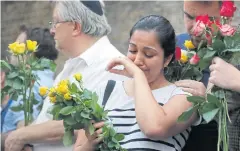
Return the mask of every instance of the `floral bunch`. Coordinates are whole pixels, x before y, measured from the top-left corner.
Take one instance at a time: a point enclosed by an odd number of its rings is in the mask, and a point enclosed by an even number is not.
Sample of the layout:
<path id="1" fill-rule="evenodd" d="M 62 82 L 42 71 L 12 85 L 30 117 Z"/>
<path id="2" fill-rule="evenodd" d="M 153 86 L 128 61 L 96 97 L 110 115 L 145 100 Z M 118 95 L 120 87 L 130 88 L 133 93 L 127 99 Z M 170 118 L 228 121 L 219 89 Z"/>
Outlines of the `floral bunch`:
<path id="1" fill-rule="evenodd" d="M 200 60 L 199 56 L 198 55 L 195 51 L 192 51 L 195 47 L 191 41 L 190 40 L 186 40 L 184 44 L 184 45 L 187 49 L 188 50 L 184 50 L 179 47 L 176 47 L 175 54 L 175 61 L 174 61 L 171 63 L 169 65 L 165 74 L 167 79 L 170 81 L 174 82 L 179 80 L 184 79 L 201 80 L 202 76 L 202 74 L 200 70 L 199 70 L 197 66 Z"/>
<path id="2" fill-rule="evenodd" d="M 32 89 L 34 84 L 37 80 L 38 76 L 33 73 L 33 71 L 42 70 L 46 68 L 51 68 L 53 71 L 55 68 L 55 64 L 51 61 L 47 59 L 43 58 L 36 58 L 33 53 L 37 51 L 38 46 L 36 41 L 27 40 L 26 43 L 22 43 L 16 42 L 9 44 L 8 48 L 10 53 L 17 58 L 17 63 L 16 65 L 10 64 L 7 62 L 3 60 L 1 60 L 1 70 L 6 70 L 6 79 L 4 88 L 1 91 L 1 98 L 2 98 L 7 95 L 13 100 L 17 100 L 19 96 L 23 96 L 23 102 L 20 102 L 19 106 L 15 106 L 11 108 L 12 110 L 16 112 L 20 111 L 24 111 L 25 125 L 27 125 L 31 123 L 33 119 L 32 117 L 33 105 L 40 103 L 36 99 L 35 101 L 34 93 L 32 93 Z"/>
<path id="3" fill-rule="evenodd" d="M 107 112 L 98 104 L 98 97 L 96 93 L 83 88 L 82 78 L 81 74 L 78 73 L 74 75 L 74 80 L 72 83 L 68 80 L 63 80 L 59 82 L 56 86 L 49 89 L 46 87 L 41 87 L 38 92 L 43 96 L 49 95 L 50 102 L 54 104 L 52 108 L 51 107 L 50 112 L 53 116 L 53 119 L 58 120 L 63 120 L 65 129 L 65 133 L 63 137 L 63 142 L 65 146 L 71 145 L 73 142 L 74 130 L 83 129 L 87 131 L 92 135 L 95 131 L 92 121 L 98 122 L 105 121 L 105 124 L 103 128 L 103 131 L 100 137 L 104 140 L 98 145 L 98 149 L 102 151 L 113 151 L 111 150 L 120 151 L 126 150 L 120 147 L 119 141 L 124 140 L 124 135 L 120 134 L 117 134 L 110 122 L 108 122 Z"/>
<path id="4" fill-rule="evenodd" d="M 193 30 L 193 34 L 197 37 L 201 37 L 201 41 L 198 48 L 193 48 L 190 43 L 188 44 L 191 49 L 188 53 L 195 52 L 194 56 L 190 60 L 183 68 L 187 67 L 192 64 L 194 64 L 198 71 L 202 72 L 202 70 L 207 69 L 211 64 L 213 58 L 217 56 L 230 63 L 236 53 L 240 52 L 240 32 L 239 27 L 233 27 L 230 21 L 233 16 L 236 9 L 233 2 L 224 0 L 220 12 L 220 18 L 212 18 L 207 15 L 197 16 L 196 19 L 196 24 Z M 192 96 L 188 97 L 188 101 L 193 103 L 193 107 L 186 111 L 179 117 L 179 121 L 185 121 L 191 117 L 192 113 L 196 112 L 203 117 L 203 118 L 207 123 L 214 119 L 218 121 L 218 129 L 219 133 L 218 140 L 218 150 L 220 150 L 220 146 L 222 146 L 224 151 L 228 151 L 228 144 L 227 121 L 228 118 L 230 122 L 228 114 L 228 110 L 226 98 L 226 95 L 231 92 L 215 86 L 211 89 L 211 93 L 207 93 L 205 97 Z"/>

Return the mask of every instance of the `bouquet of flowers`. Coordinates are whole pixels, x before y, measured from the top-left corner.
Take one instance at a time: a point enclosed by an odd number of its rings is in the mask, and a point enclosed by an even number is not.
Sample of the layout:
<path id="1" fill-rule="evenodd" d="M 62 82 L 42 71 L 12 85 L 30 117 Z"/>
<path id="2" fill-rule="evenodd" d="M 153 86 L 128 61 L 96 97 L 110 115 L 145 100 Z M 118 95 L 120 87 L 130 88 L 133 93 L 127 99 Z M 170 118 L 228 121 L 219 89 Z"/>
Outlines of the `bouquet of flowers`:
<path id="1" fill-rule="evenodd" d="M 93 126 L 92 121 L 98 122 L 102 121 L 106 121 L 105 125 L 104 125 L 102 134 L 99 136 L 103 138 L 103 142 L 98 145 L 98 149 L 101 151 L 126 151 L 122 148 L 118 142 L 124 139 L 124 134 L 117 134 L 113 127 L 109 121 L 107 116 L 107 112 L 98 104 L 98 97 L 96 93 L 88 90 L 83 87 L 82 79 L 82 75 L 78 73 L 74 75 L 74 80 L 72 83 L 68 80 L 63 80 L 59 82 L 56 86 L 49 89 L 46 87 L 41 87 L 38 92 L 43 96 L 49 95 L 48 96 L 50 100 L 54 105 L 50 110 L 50 112 L 55 120 L 63 120 L 65 129 L 65 133 L 63 137 L 63 142 L 65 146 L 71 145 L 73 142 L 74 130 L 84 129 L 84 130 L 88 131 L 91 135 L 95 132 L 95 128 Z"/>
<path id="2" fill-rule="evenodd" d="M 178 65 L 183 69 L 180 75 L 182 80 L 182 73 L 192 70 L 196 71 L 197 75 L 205 69 L 209 67 L 213 58 L 217 56 L 230 63 L 233 58 L 235 53 L 240 52 L 240 31 L 239 26 L 235 28 L 230 25 L 230 20 L 236 10 L 233 2 L 229 1 L 223 1 L 222 7 L 220 11 L 221 18 L 219 20 L 215 18 L 211 18 L 207 15 L 199 16 L 196 17 L 196 24 L 193 33 L 197 36 L 202 36 L 202 40 L 197 48 L 192 47 L 188 41 L 184 44 L 189 43 L 187 48 L 191 47 L 190 49 L 187 53 L 194 54 L 191 59 L 184 64 Z M 190 118 L 193 113 L 196 112 L 203 117 L 203 118 L 207 123 L 215 118 L 218 122 L 218 130 L 219 134 L 218 139 L 218 150 L 220 150 L 220 146 L 222 145 L 224 151 L 228 151 L 228 142 L 227 123 L 227 119 L 230 121 L 228 114 L 228 110 L 226 98 L 226 95 L 231 92 L 215 86 L 211 89 L 211 93 L 207 93 L 206 97 L 192 96 L 188 96 L 188 101 L 193 103 L 193 107 L 189 109 L 185 112 L 179 117 L 179 121 L 184 121 Z M 197 80 L 196 75 L 195 74 L 195 78 L 191 75 L 192 79 Z M 179 64 L 179 60 L 174 63 Z M 181 57 L 180 61 L 184 59 Z M 184 57 L 184 54 L 180 55 Z"/>
<path id="3" fill-rule="evenodd" d="M 38 104 L 39 103 L 36 99 L 35 101 L 34 93 L 32 93 L 32 89 L 35 82 L 37 82 L 38 77 L 37 75 L 33 73 L 33 71 L 42 70 L 46 68 L 50 68 L 55 71 L 55 65 L 52 61 L 45 58 L 41 58 L 39 59 L 34 56 L 34 52 L 37 51 L 38 46 L 36 41 L 27 40 L 25 45 L 25 43 L 23 43 L 15 42 L 9 45 L 8 47 L 11 54 L 17 57 L 17 63 L 16 65 L 10 64 L 7 62 L 3 60 L 0 61 L 1 63 L 1 70 L 9 70 L 6 74 L 6 79 L 4 88 L 1 91 L 1 99 L 2 99 L 7 95 L 9 95 L 9 98 L 16 101 L 17 100 L 19 96 L 23 97 L 23 101 L 19 106 L 15 106 L 11 108 L 12 110 L 16 112 L 24 110 L 25 126 L 30 124 L 33 120 L 32 115 L 33 109 L 32 109 L 34 104 Z"/>

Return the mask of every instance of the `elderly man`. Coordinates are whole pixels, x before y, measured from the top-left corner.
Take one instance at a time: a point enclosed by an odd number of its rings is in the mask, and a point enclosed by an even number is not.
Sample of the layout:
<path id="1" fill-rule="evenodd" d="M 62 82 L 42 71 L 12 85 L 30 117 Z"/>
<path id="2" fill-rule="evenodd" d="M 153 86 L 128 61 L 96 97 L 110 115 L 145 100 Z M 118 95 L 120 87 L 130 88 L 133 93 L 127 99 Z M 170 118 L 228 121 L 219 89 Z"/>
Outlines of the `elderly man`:
<path id="1" fill-rule="evenodd" d="M 82 73 L 83 77 L 84 86 L 89 89 L 92 90 L 103 81 L 111 79 L 118 79 L 121 77 L 116 77 L 105 70 L 108 61 L 115 57 L 122 56 L 122 55 L 109 41 L 106 35 L 109 34 L 111 29 L 104 14 L 100 1 L 59 1 L 55 3 L 55 7 L 53 13 L 53 22 L 51 22 L 51 32 L 54 36 L 56 43 L 56 47 L 64 54 L 70 58 L 66 62 L 62 71 L 57 77 L 54 82 L 55 86 L 61 79 L 71 78 L 74 74 L 79 72 Z M 34 125 L 22 128 L 11 133 L 5 142 L 6 151 L 19 151 L 23 148 L 25 144 L 33 144 L 34 148 L 34 151 L 71 151 L 72 147 L 67 148 L 63 146 L 61 139 L 64 133 L 63 121 L 54 121 L 49 114 L 48 116 L 47 110 L 51 105 L 48 98 L 46 98 L 41 112 Z"/>

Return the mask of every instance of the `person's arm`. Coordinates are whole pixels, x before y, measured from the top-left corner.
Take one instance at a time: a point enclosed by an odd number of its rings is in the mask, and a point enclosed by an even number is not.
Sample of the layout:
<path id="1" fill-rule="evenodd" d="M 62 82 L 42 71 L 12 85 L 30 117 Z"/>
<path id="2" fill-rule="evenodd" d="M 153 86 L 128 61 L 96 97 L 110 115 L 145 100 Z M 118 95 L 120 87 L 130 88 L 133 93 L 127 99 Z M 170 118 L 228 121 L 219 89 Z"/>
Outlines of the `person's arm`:
<path id="1" fill-rule="evenodd" d="M 159 105 L 153 96 L 147 80 L 142 70 L 139 69 L 132 61 L 127 58 L 116 58 L 111 61 L 106 69 L 113 73 L 133 77 L 134 81 L 134 88 L 135 106 L 136 118 L 141 130 L 143 131 L 146 136 L 152 139 L 164 139 L 179 133 L 186 129 L 193 123 L 194 123 L 197 118 L 196 114 L 186 122 L 182 123 L 177 123 L 178 117 L 191 106 L 191 103 L 186 100 L 186 95 L 178 95 L 174 96 L 162 107 Z M 125 70 L 112 69 L 117 65 L 123 65 Z"/>
<path id="2" fill-rule="evenodd" d="M 168 138 L 177 134 L 183 131 L 193 124 L 197 120 L 197 116 L 195 113 L 188 121 L 181 123 L 177 122 L 178 117 L 192 105 L 191 103 L 186 100 L 186 95 L 176 95 L 171 98 L 164 106 L 160 106 L 155 99 L 149 86 L 146 78 L 144 73 L 139 73 L 134 76 L 134 87 L 135 107 L 136 117 L 141 130 L 150 138 L 155 139 L 163 139 Z"/>
<path id="3" fill-rule="evenodd" d="M 64 134 L 64 130 L 63 121 L 56 121 L 52 120 L 41 124 L 32 125 L 18 129 L 17 130 L 10 133 L 5 142 L 6 151 L 18 151 L 22 149 L 25 144 L 42 143 L 49 143 L 53 142 L 58 141 L 62 138 Z"/>

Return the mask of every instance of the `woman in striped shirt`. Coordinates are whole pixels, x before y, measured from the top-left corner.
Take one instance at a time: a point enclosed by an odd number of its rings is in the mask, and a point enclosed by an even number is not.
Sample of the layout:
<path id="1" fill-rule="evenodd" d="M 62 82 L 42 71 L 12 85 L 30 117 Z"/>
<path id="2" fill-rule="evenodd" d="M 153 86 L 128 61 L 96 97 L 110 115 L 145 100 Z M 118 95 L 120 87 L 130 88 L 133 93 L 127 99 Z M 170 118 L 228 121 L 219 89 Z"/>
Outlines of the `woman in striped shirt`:
<path id="1" fill-rule="evenodd" d="M 117 132 L 125 135 L 124 140 L 120 142 L 121 146 L 129 151 L 181 151 L 189 135 L 190 127 L 197 119 L 197 114 L 194 114 L 188 121 L 181 123 L 177 122 L 178 117 L 186 110 L 191 107 L 191 103 L 188 102 L 186 98 L 186 94 L 178 87 L 166 80 L 164 73 L 164 68 L 174 59 L 175 47 L 175 33 L 173 28 L 169 21 L 161 16 L 155 15 L 151 15 L 143 18 L 134 25 L 130 33 L 128 52 L 127 58 L 117 58 L 110 62 L 107 69 L 110 72 L 130 77 L 131 79 L 123 82 L 118 80 L 110 96 L 105 105 L 105 110 L 109 110 L 108 115 L 112 121 L 113 125 Z M 98 130 L 91 136 L 82 132 L 79 132 L 78 140 L 75 145 L 75 151 L 93 151 L 95 145 L 99 143 L 102 139 L 97 136 L 102 132 L 101 127 L 105 124 L 101 122 L 94 125 Z M 99 96 L 99 102 L 101 105 L 106 87 L 106 83 L 96 90 Z M 124 65 L 124 70 L 112 69 L 118 65 Z"/>

